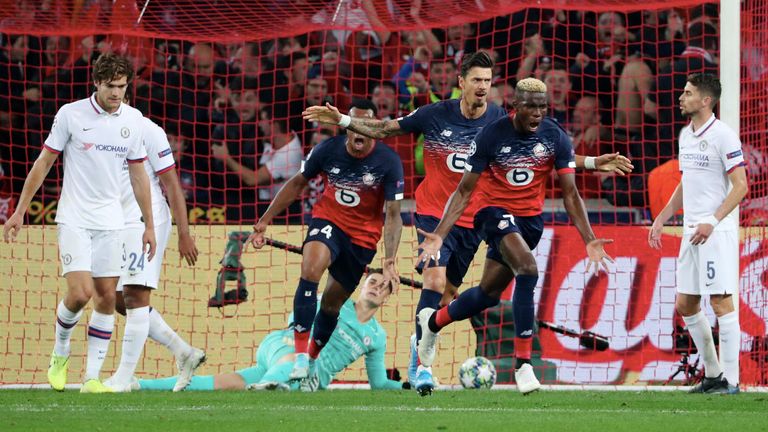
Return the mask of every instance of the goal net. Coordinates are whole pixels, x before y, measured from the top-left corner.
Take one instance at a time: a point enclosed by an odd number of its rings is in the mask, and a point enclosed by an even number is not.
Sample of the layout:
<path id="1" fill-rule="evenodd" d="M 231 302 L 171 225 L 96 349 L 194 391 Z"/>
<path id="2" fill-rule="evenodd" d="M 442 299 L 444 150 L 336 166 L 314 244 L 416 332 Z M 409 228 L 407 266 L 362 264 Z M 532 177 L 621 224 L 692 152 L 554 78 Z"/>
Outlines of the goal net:
<path id="1" fill-rule="evenodd" d="M 685 358 L 685 332 L 677 332 L 674 308 L 676 259 L 682 228 L 667 227 L 661 253 L 647 247 L 648 226 L 679 182 L 676 135 L 685 122 L 676 106 L 685 72 L 717 71 L 721 51 L 740 49 L 740 130 L 751 190 L 741 207 L 742 232 L 739 297 L 742 337 L 741 374 L 744 385 L 768 385 L 768 240 L 766 236 L 768 181 L 768 0 L 746 0 L 741 3 L 741 47 L 720 46 L 721 25 L 719 3 L 688 0 L 646 1 L 639 6 L 616 0 L 512 2 L 493 0 L 374 0 L 232 1 L 69 1 L 3 0 L 0 15 L 0 222 L 9 216 L 59 107 L 93 92 L 90 66 L 102 51 L 129 54 L 138 72 L 129 92 L 131 103 L 165 129 L 172 143 L 201 259 L 194 268 L 179 260 L 175 234 L 168 246 L 160 287 L 152 294 L 152 304 L 187 341 L 206 350 L 209 360 L 199 373 L 224 373 L 254 364 L 257 345 L 268 332 L 286 327 L 300 270 L 300 255 L 276 247 L 243 252 L 240 232 L 247 231 L 312 146 L 341 131 L 302 120 L 303 108 L 328 102 L 345 111 L 355 98 L 371 98 L 381 118 L 396 118 L 432 101 L 459 96 L 456 65 L 464 54 L 485 49 L 497 60 L 489 101 L 510 109 L 516 81 L 532 75 L 547 82 L 552 115 L 569 131 L 578 155 L 620 152 L 631 157 L 636 170 L 626 178 L 590 172 L 576 174 L 596 234 L 616 241 L 607 250 L 616 260 L 609 275 L 585 276 L 585 251 L 577 231 L 569 224 L 555 177 L 548 186 L 544 214 L 546 228 L 536 253 L 540 276 L 536 293 L 538 329 L 533 360 L 544 383 L 605 384 L 663 383 L 697 354 Z M 0 384 L 43 383 L 54 336 L 55 307 L 66 291 L 58 259 L 54 221 L 63 167 L 57 163 L 29 208 L 26 225 L 15 244 L 0 243 Z M 484 355 L 495 361 L 501 383 L 512 383 L 513 340 L 509 287 L 499 307 L 444 330 L 434 371 L 441 384 L 456 384 L 459 365 L 469 356 Z M 414 190 L 424 176 L 422 139 L 415 135 L 385 141 L 401 155 L 406 175 L 405 224 L 398 265 L 401 275 L 420 282 L 415 270 Z M 404 286 L 377 314 L 388 334 L 386 365 L 405 375 L 419 290 Z M 274 222 L 269 237 L 300 246 L 309 214 L 323 187 L 314 181 L 302 197 Z M 137 375 L 150 378 L 175 374 L 173 356 L 149 341 Z M 71 380 L 84 368 L 86 328 L 81 324 L 73 336 Z M 611 345 L 602 351 L 544 325 L 607 336 Z M 461 289 L 478 284 L 484 260 L 483 246 Z M 337 378 L 343 382 L 365 381 L 364 363 L 360 361 Z M 103 375 L 116 369 L 121 344 L 112 343 Z M 118 320 L 113 340 L 119 341 L 124 320 Z M 671 381 L 684 383 L 685 371 Z"/>

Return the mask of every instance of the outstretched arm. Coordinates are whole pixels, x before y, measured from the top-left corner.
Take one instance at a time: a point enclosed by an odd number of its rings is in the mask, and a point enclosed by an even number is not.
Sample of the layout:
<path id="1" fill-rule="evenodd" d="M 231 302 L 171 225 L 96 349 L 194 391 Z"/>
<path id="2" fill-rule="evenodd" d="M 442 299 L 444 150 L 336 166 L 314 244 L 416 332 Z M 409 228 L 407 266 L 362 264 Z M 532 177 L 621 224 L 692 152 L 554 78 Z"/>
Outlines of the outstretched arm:
<path id="1" fill-rule="evenodd" d="M 580 234 L 586 246 L 590 262 L 587 268 L 588 273 L 592 268 L 593 264 L 598 271 L 600 264 L 608 272 L 607 261 L 614 262 L 611 258 L 604 250 L 603 246 L 608 243 L 612 243 L 614 240 L 601 239 L 597 239 L 594 234 L 590 225 L 583 201 L 578 192 L 575 182 L 575 175 L 572 173 L 563 173 L 559 175 L 559 182 L 563 192 L 564 205 L 571 221 L 575 226 Z"/>
<path id="2" fill-rule="evenodd" d="M 381 349 L 375 349 L 366 354 L 365 363 L 368 380 L 372 390 L 380 389 L 399 390 L 403 389 L 404 383 L 397 381 L 391 380 L 387 377 L 385 363 L 385 357 L 386 345 Z"/>
<path id="3" fill-rule="evenodd" d="M 442 240 L 446 237 L 466 208 L 474 191 L 480 176 L 479 173 L 465 172 L 457 188 L 451 196 L 446 204 L 445 210 L 440 222 L 433 233 L 428 233 L 421 230 L 417 230 L 426 238 L 419 246 L 423 251 L 418 259 L 426 264 L 439 258 L 439 251 L 442 246 Z"/>
<path id="4" fill-rule="evenodd" d="M 265 242 L 264 235 L 268 226 L 273 218 L 278 214 L 285 210 L 290 204 L 294 202 L 307 185 L 308 181 L 300 171 L 294 175 L 289 181 L 285 183 L 274 198 L 265 212 L 254 226 L 254 233 L 249 236 L 248 242 L 258 249 L 264 246 Z"/>
<path id="5" fill-rule="evenodd" d="M 633 171 L 634 167 L 629 159 L 617 152 L 615 153 L 610 153 L 595 157 L 589 156 L 575 155 L 575 159 L 576 167 L 581 169 L 596 170 L 604 172 L 612 172 L 620 175 L 624 175 Z"/>
<path id="6" fill-rule="evenodd" d="M 6 242 L 14 241 L 23 223 L 23 218 L 32 199 L 48 174 L 53 164 L 57 158 L 58 154 L 44 147 L 26 178 L 23 187 L 16 209 L 6 222 L 3 231 L 4 238 Z"/>
<path id="7" fill-rule="evenodd" d="M 309 107 L 302 113 L 304 120 L 334 125 L 339 125 L 353 131 L 372 138 L 381 139 L 393 136 L 401 135 L 405 133 L 400 127 L 398 120 L 382 120 L 366 118 L 354 118 L 341 114 L 336 107 L 328 103 L 324 106 L 313 106 Z"/>

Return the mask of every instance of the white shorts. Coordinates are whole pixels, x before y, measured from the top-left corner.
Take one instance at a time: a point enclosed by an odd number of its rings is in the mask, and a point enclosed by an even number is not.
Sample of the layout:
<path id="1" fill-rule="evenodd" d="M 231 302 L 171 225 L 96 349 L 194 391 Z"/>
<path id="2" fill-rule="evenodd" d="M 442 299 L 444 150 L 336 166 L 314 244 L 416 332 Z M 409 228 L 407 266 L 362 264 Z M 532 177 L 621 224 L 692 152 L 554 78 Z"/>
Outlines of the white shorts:
<path id="1" fill-rule="evenodd" d="M 677 292 L 692 295 L 712 295 L 733 294 L 738 292 L 739 272 L 739 240 L 737 231 L 714 231 L 704 244 L 695 246 L 689 242 L 693 234 L 684 234 L 677 262 Z"/>
<path id="2" fill-rule="evenodd" d="M 94 278 L 105 277 L 117 277 L 122 275 L 122 263 L 123 244 L 120 230 L 94 230 L 70 226 L 65 224 L 58 224 L 57 229 L 58 243 L 63 276 L 70 272 L 77 271 L 89 271 Z"/>
<path id="3" fill-rule="evenodd" d="M 138 285 L 154 289 L 158 288 L 164 253 L 170 237 L 172 227 L 170 221 L 155 226 L 156 242 L 157 246 L 155 255 L 151 261 L 147 261 L 142 249 L 142 238 L 144 231 L 144 226 L 133 226 L 122 230 L 125 252 L 124 271 L 117 285 L 117 290 L 122 291 L 124 285 Z"/>

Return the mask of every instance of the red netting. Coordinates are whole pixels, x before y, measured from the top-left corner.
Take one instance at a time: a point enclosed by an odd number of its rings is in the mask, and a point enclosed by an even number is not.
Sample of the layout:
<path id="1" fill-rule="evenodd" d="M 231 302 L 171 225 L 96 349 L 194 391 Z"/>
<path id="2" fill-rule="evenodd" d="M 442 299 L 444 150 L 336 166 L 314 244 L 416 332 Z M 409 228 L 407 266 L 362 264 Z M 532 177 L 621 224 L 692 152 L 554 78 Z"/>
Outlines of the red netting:
<path id="1" fill-rule="evenodd" d="M 0 221 L 11 211 L 59 106 L 91 93 L 90 65 L 101 51 L 129 53 L 139 73 L 130 93 L 133 104 L 166 129 L 173 143 L 196 234 L 205 258 L 193 271 L 175 261 L 175 243 L 171 240 L 162 289 L 155 292 L 153 303 L 184 336 L 209 350 L 208 372 L 223 372 L 252 364 L 254 347 L 265 333 L 283 326 L 291 304 L 299 267 L 297 256 L 275 250 L 220 263 L 231 231 L 245 230 L 268 205 L 277 187 L 293 173 L 277 169 L 268 162 L 278 148 L 286 158 L 298 160 L 316 143 L 338 131 L 302 120 L 304 107 L 328 101 L 345 110 L 354 98 L 372 98 L 382 117 L 395 118 L 431 101 L 456 95 L 456 64 L 464 53 L 486 48 L 497 59 L 491 101 L 507 108 L 516 81 L 533 74 L 549 85 L 552 113 L 571 134 L 578 154 L 593 155 L 616 150 L 631 156 L 637 171 L 626 178 L 579 173 L 579 186 L 597 231 L 618 240 L 611 252 L 617 259 L 616 276 L 578 282 L 583 248 L 570 227 L 553 178 L 544 210 L 548 226 L 537 256 L 541 270 L 538 319 L 610 336 L 612 349 L 602 353 L 580 348 L 577 340 L 541 330 L 538 365 L 547 382 L 659 382 L 676 370 L 678 357 L 673 340 L 674 263 L 678 238 L 671 234 L 661 255 L 647 248 L 645 226 L 666 202 L 678 179 L 675 136 L 684 122 L 675 105 L 688 71 L 717 70 L 719 47 L 720 17 L 718 4 L 695 1 L 643 2 L 644 12 L 622 1 L 516 2 L 494 1 L 281 1 L 248 2 L 226 1 L 26 1 L 2 2 L 0 78 Z M 766 383 L 765 325 L 768 314 L 765 229 L 768 188 L 768 92 L 768 1 L 752 0 L 742 3 L 741 136 L 749 163 L 750 195 L 742 207 L 744 235 L 741 284 L 744 383 Z M 15 246 L 2 245 L 0 276 L 11 284 L 1 284 L 0 383 L 42 382 L 53 335 L 52 314 L 64 284 L 57 277 L 55 230 L 46 226 L 28 229 Z M 466 324 L 444 334 L 436 373 L 443 382 L 453 382 L 458 365 L 480 345 L 489 357 L 509 358 L 512 331 L 490 315 L 476 326 L 478 342 Z M 388 365 L 404 369 L 417 294 L 405 289 L 385 307 L 381 318 L 389 334 Z M 406 174 L 405 222 L 412 221 L 412 195 L 423 174 L 420 139 L 408 136 L 387 140 L 401 154 Z M 206 308 L 220 273 L 237 279 L 240 264 L 252 301 L 221 309 L 238 319 L 224 320 L 218 310 Z M 269 233 L 297 245 L 302 240 L 302 226 L 321 186 L 314 184 Z M 61 171 L 57 166 L 28 211 L 30 224 L 52 225 Z M 150 347 L 139 370 L 148 375 L 171 373 L 171 357 Z M 405 228 L 400 264 L 401 274 L 416 279 L 409 252 L 415 244 L 414 229 Z M 483 259 L 479 257 L 464 285 L 477 283 Z M 500 373 L 509 380 L 509 364 L 501 362 Z M 357 367 L 343 379 L 361 379 Z"/>

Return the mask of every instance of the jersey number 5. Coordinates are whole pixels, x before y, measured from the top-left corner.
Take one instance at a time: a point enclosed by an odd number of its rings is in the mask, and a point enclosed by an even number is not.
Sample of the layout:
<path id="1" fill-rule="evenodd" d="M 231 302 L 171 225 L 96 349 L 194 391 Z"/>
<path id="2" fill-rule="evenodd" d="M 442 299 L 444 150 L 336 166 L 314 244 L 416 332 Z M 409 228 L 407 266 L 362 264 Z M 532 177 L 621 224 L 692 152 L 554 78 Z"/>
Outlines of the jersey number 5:
<path id="1" fill-rule="evenodd" d="M 507 180 L 511 185 L 516 186 L 524 186 L 529 184 L 532 182 L 534 175 L 533 171 L 527 168 L 515 168 L 507 172 L 506 176 Z"/>
<path id="2" fill-rule="evenodd" d="M 350 207 L 354 207 L 360 204 L 360 196 L 356 192 L 342 189 L 338 189 L 335 193 L 335 198 L 338 203 L 342 205 Z"/>

